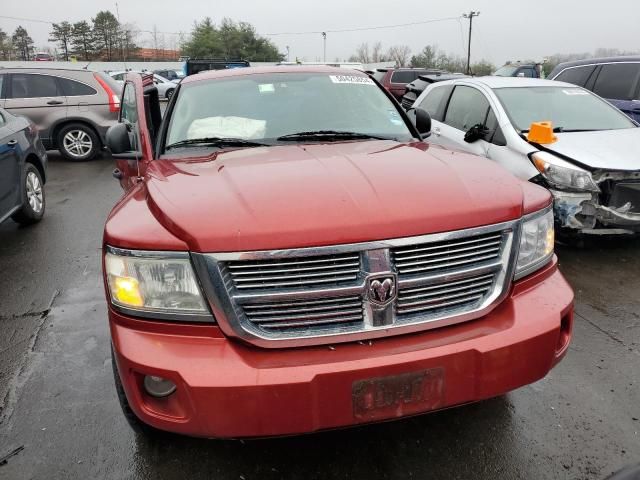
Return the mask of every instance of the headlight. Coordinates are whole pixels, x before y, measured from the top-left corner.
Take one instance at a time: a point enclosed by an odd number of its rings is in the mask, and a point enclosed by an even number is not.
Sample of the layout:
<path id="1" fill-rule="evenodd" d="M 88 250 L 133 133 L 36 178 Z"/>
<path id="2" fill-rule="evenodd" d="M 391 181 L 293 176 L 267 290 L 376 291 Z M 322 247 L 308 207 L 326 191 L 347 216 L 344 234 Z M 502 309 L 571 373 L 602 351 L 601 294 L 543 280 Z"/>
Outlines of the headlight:
<path id="1" fill-rule="evenodd" d="M 515 276 L 518 279 L 530 274 L 542 267 L 550 260 L 554 252 L 554 218 L 552 209 L 541 213 L 536 213 L 531 216 L 525 217 L 522 227 L 519 251 Z"/>
<path id="2" fill-rule="evenodd" d="M 550 184 L 556 187 L 561 188 L 595 192 L 600 192 L 599 188 L 588 171 L 580 168 L 547 152 L 536 152 L 530 155 L 532 160 L 537 169 Z"/>
<path id="3" fill-rule="evenodd" d="M 152 318 L 201 321 L 212 320 L 202 295 L 187 253 L 167 253 L 131 251 L 109 248 L 105 256 L 105 273 L 110 292 L 111 300 L 114 305 Z"/>

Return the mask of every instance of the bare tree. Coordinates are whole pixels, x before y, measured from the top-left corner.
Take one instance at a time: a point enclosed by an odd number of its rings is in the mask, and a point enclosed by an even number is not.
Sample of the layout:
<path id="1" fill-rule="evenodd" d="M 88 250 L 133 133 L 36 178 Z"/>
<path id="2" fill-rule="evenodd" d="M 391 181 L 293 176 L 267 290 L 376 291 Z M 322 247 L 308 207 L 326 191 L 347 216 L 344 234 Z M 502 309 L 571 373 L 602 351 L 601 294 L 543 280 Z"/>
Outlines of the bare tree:
<path id="1" fill-rule="evenodd" d="M 383 52 L 383 48 L 382 43 L 378 41 L 373 45 L 372 52 L 372 63 L 377 63 L 385 61 L 385 56 Z"/>
<path id="2" fill-rule="evenodd" d="M 357 58 L 357 61 L 361 63 L 372 63 L 371 60 L 369 44 L 367 43 L 363 43 L 358 47 L 356 51 L 355 58 Z"/>
<path id="3" fill-rule="evenodd" d="M 405 45 L 400 46 L 394 46 L 390 47 L 387 54 L 391 60 L 395 62 L 397 67 L 404 67 L 408 65 L 411 55 L 411 48 Z"/>

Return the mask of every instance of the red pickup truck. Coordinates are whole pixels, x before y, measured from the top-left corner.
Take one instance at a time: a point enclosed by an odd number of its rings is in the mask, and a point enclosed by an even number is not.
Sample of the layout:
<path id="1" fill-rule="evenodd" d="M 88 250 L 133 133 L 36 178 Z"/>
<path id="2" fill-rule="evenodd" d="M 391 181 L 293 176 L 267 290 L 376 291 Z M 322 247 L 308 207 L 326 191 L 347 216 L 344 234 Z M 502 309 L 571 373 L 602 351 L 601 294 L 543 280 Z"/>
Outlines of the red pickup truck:
<path id="1" fill-rule="evenodd" d="M 204 73 L 183 79 L 161 120 L 157 91 L 148 79 L 129 75 L 124 86 L 120 123 L 109 130 L 108 144 L 119 166 L 114 172 L 126 191 L 109 216 L 104 231 L 104 271 L 116 387 L 128 421 L 147 432 L 165 430 L 193 436 L 227 438 L 288 435 L 397 418 L 447 408 L 496 396 L 543 378 L 565 355 L 572 335 L 573 292 L 557 268 L 550 194 L 541 187 L 516 179 L 492 161 L 426 144 L 431 121 L 423 109 L 405 113 L 385 91 L 363 73 L 327 67 L 245 68 Z"/>

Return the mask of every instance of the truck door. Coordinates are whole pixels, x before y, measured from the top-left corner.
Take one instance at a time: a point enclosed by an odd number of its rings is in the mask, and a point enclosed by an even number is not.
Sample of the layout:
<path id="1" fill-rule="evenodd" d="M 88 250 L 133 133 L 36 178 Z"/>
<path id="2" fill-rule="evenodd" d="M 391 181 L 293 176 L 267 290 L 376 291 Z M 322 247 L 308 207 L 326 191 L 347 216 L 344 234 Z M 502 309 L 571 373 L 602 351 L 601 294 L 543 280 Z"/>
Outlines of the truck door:
<path id="1" fill-rule="evenodd" d="M 154 158 L 154 143 L 155 137 L 160 127 L 161 117 L 157 90 L 154 85 L 152 76 L 142 76 L 138 74 L 127 74 L 123 89 L 119 122 L 126 125 L 131 151 L 121 154 L 114 155 L 117 168 L 114 174 L 119 180 L 122 187 L 126 190 L 131 188 L 138 183 L 138 178 L 144 176 L 147 166 Z"/>

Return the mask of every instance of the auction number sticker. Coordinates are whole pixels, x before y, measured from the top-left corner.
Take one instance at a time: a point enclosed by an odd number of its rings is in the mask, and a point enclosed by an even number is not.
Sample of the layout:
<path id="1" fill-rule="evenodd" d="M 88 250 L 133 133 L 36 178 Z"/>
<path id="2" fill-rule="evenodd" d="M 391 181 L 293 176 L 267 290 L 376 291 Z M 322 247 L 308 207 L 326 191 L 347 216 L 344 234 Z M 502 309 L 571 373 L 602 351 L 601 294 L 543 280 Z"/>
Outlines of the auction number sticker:
<path id="1" fill-rule="evenodd" d="M 330 75 L 330 78 L 333 83 L 340 84 L 349 84 L 372 85 L 376 85 L 371 78 L 362 76 L 354 75 Z"/>
<path id="2" fill-rule="evenodd" d="M 563 90 L 563 93 L 570 96 L 581 95 L 589 95 L 589 93 L 583 90 L 577 89 L 571 89 L 569 90 Z"/>

